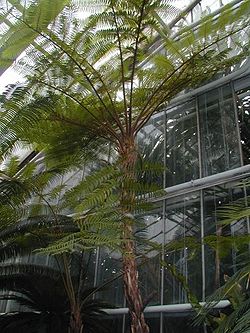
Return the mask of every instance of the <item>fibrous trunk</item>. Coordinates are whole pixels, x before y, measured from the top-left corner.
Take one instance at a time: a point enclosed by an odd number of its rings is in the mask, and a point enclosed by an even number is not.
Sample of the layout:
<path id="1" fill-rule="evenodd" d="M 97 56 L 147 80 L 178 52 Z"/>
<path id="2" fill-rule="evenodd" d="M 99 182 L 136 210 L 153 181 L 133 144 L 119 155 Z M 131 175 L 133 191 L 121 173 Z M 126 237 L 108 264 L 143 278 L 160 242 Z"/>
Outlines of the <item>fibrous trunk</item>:
<path id="1" fill-rule="evenodd" d="M 123 271 L 124 289 L 131 322 L 131 333 L 149 333 L 149 328 L 145 321 L 143 310 L 144 308 L 139 287 L 138 272 L 136 261 L 135 244 L 133 237 L 133 218 L 132 218 L 135 200 L 135 194 L 133 188 L 133 182 L 136 181 L 135 172 L 135 166 L 137 158 L 137 152 L 134 138 L 129 138 L 120 152 L 122 173 L 123 171 L 124 180 L 121 191 L 121 205 L 123 212 L 127 217 L 124 222 L 123 229 Z"/>
<path id="2" fill-rule="evenodd" d="M 77 305 L 73 308 L 75 309 L 72 309 L 70 321 L 70 327 L 69 332 L 72 333 L 83 333 L 83 325 L 80 310 L 78 306 Z"/>
<path id="3" fill-rule="evenodd" d="M 149 328 L 145 321 L 143 310 L 143 304 L 139 287 L 138 282 L 138 272 L 136 263 L 134 242 L 129 240 L 125 241 L 124 250 L 125 252 L 123 256 L 124 287 L 126 300 L 129 310 L 131 322 L 131 333 L 149 333 Z M 124 227 L 124 235 L 126 235 L 128 239 L 132 237 L 132 227 L 128 225 Z"/>

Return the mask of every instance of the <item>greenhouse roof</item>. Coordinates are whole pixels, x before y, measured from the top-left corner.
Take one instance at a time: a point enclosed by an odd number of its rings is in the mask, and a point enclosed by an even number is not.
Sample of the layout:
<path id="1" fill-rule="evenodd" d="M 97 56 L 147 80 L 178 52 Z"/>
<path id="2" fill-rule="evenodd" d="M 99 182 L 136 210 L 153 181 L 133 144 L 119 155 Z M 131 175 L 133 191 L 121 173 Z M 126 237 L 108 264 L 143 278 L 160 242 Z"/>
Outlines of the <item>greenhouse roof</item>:
<path id="1" fill-rule="evenodd" d="M 79 8 L 76 15 L 78 19 L 84 19 L 90 14 L 86 10 L 87 6 L 86 1 L 74 0 L 55 0 L 51 1 L 47 0 L 0 0 L 0 48 L 1 52 L 0 57 L 0 76 L 20 57 L 29 45 L 33 44 L 35 46 L 37 42 L 36 39 L 39 35 L 35 31 L 31 32 L 21 19 L 25 16 L 27 18 L 31 14 L 36 15 L 39 28 L 50 29 L 50 24 L 58 15 L 64 9 L 67 4 L 72 3 Z M 217 10 L 222 6 L 230 2 L 239 2 L 241 1 L 221 0 L 169 0 L 169 11 L 166 13 L 160 13 L 159 18 L 163 24 L 170 26 L 174 33 L 184 25 L 189 25 L 198 21 L 206 14 L 211 13 Z M 0 90 L 6 84 L 17 81 L 20 77 L 13 77 L 13 73 L 9 72 L 8 75 L 4 75 L 0 83 Z M 12 76 L 14 81 L 9 82 L 8 76 Z M 17 24 L 19 27 L 18 34 L 16 28 Z M 15 45 L 14 52 L 13 49 L 13 40 Z"/>

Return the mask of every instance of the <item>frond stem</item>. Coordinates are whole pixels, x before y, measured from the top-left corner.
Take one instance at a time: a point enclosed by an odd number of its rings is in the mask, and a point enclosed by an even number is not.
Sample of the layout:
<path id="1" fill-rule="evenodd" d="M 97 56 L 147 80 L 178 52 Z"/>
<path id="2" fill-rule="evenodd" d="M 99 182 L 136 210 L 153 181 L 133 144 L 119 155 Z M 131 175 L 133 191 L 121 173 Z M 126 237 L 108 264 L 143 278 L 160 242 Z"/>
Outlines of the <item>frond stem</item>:
<path id="1" fill-rule="evenodd" d="M 125 76 L 123 58 L 122 47 L 120 34 L 116 16 L 113 4 L 113 1 L 111 1 L 111 6 L 114 19 L 115 26 L 118 43 L 119 53 L 120 60 L 121 66 L 122 85 L 123 95 L 124 111 L 126 130 L 127 133 L 128 131 L 128 123 L 127 104 L 126 98 L 125 83 Z"/>
<path id="2" fill-rule="evenodd" d="M 138 51 L 139 43 L 139 39 L 141 31 L 141 25 L 143 18 L 145 5 L 147 0 L 143 0 L 140 12 L 140 15 L 138 23 L 137 32 L 135 41 L 135 45 L 134 52 L 132 68 L 131 77 L 130 92 L 129 111 L 129 134 L 131 133 L 132 121 L 132 110 L 133 96 L 133 92 L 134 78 L 136 66 Z"/>
<path id="3" fill-rule="evenodd" d="M 98 99 L 105 109 L 115 121 L 116 122 L 118 127 L 122 130 L 122 125 L 121 125 L 119 117 L 116 115 L 115 119 L 112 113 L 111 113 L 101 97 L 98 92 L 88 75 L 82 67 L 70 53 L 58 43 L 51 38 L 51 37 L 46 34 L 42 33 L 41 31 L 36 28 L 33 27 L 25 21 L 19 18 L 12 14 L 10 14 L 14 17 L 19 20 L 27 26 L 28 28 L 37 33 L 44 38 L 49 41 L 67 55 L 79 69 L 82 73 L 93 90 Z M 92 68 L 90 64 L 88 62 L 88 65 Z M 105 86 L 105 87 L 107 91 L 106 84 Z"/>
<path id="4" fill-rule="evenodd" d="M 36 81 L 41 84 L 49 87 L 55 90 L 60 92 L 73 100 L 88 112 L 95 120 L 104 130 L 104 131 L 108 133 L 112 136 L 119 142 L 120 142 L 120 139 L 118 135 L 112 127 L 113 126 L 109 123 L 108 122 L 109 126 L 104 127 L 103 125 L 95 115 L 87 108 L 86 108 L 84 104 L 83 104 L 76 98 L 62 89 L 52 85 L 47 82 L 40 80 L 36 78 Z M 107 123 L 105 124 L 107 125 Z"/>
<path id="5" fill-rule="evenodd" d="M 155 90 L 151 95 L 150 97 L 144 106 L 143 110 L 142 111 L 137 118 L 133 126 L 133 131 L 135 131 L 137 127 L 137 125 L 141 118 L 143 114 L 143 113 L 150 103 L 153 98 L 169 79 L 171 79 L 172 76 L 185 66 L 192 60 L 203 52 L 207 49 L 216 44 L 220 41 L 233 35 L 238 32 L 242 30 L 242 29 L 239 28 L 238 30 L 231 31 L 225 36 L 218 38 L 214 41 L 205 46 L 197 52 L 193 54 L 193 56 L 185 61 L 179 66 L 170 74 L 169 74 Z"/>

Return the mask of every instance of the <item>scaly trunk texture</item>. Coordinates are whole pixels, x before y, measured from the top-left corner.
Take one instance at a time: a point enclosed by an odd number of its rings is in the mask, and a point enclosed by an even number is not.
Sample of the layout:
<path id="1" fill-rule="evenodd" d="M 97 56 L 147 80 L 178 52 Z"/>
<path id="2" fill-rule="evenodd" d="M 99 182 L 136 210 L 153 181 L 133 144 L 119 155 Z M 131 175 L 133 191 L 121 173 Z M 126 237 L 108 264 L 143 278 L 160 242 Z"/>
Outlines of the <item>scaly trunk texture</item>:
<path id="1" fill-rule="evenodd" d="M 123 266 L 124 275 L 123 275 L 125 295 L 127 302 L 131 319 L 131 333 L 149 333 L 149 328 L 145 321 L 143 310 L 143 304 L 141 295 L 138 283 L 138 273 L 136 261 L 135 256 L 135 250 L 134 241 L 130 240 L 126 240 L 124 245 Z M 128 225 L 124 227 L 124 235 L 127 239 L 131 238 L 133 233 L 132 226 Z"/>
<path id="2" fill-rule="evenodd" d="M 121 158 L 122 171 L 124 176 L 124 181 L 121 192 L 121 204 L 123 211 L 128 217 L 124 224 L 123 231 L 123 237 L 124 241 L 123 250 L 123 278 L 125 295 L 129 311 L 131 322 L 131 333 L 149 333 L 149 328 L 145 321 L 143 310 L 144 307 L 139 287 L 138 272 L 136 261 L 135 244 L 133 237 L 133 221 L 132 216 L 135 200 L 135 195 L 133 189 L 130 185 L 132 184 L 135 179 L 135 166 L 137 159 L 137 152 L 134 137 L 126 139 L 124 145 L 119 153 Z"/>
<path id="3" fill-rule="evenodd" d="M 83 325 L 81 317 L 81 313 L 79 308 L 77 305 L 73 308 L 75 309 L 72 309 L 70 321 L 69 333 L 83 333 Z"/>

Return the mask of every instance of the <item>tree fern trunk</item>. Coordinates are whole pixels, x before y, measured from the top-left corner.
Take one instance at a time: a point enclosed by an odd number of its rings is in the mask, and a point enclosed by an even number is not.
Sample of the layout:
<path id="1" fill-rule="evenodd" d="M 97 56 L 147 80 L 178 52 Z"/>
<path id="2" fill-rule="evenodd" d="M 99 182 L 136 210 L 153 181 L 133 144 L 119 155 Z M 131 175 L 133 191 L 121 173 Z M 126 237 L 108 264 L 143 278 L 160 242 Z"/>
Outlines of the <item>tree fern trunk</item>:
<path id="1" fill-rule="evenodd" d="M 124 290 L 131 321 L 131 333 L 149 333 L 149 328 L 145 321 L 143 310 L 143 304 L 139 286 L 138 274 L 138 270 L 136 262 L 135 243 L 133 236 L 134 231 L 133 228 L 133 219 L 131 216 L 135 207 L 135 194 L 132 183 L 136 180 L 135 170 L 135 166 L 137 159 L 137 153 L 135 141 L 133 137 L 123 141 L 125 142 L 124 146 L 120 149 L 121 165 L 122 171 L 124 176 L 124 180 L 121 191 L 121 207 L 123 211 L 129 218 L 124 222 L 123 231 L 123 272 Z"/>
<path id="2" fill-rule="evenodd" d="M 145 321 L 143 310 L 143 304 L 138 282 L 138 271 L 136 263 L 134 241 L 128 240 L 125 243 L 124 248 L 125 252 L 123 256 L 123 269 L 124 273 L 123 277 L 124 281 L 124 287 L 125 295 L 129 311 L 131 322 L 131 333 L 149 333 L 149 328 Z M 132 227 L 127 224 L 124 228 L 124 232 L 128 239 L 132 237 Z"/>
<path id="3" fill-rule="evenodd" d="M 70 321 L 70 327 L 69 332 L 72 333 L 83 333 L 83 325 L 82 321 L 81 314 L 79 307 L 76 305 L 74 309 L 72 309 Z"/>

